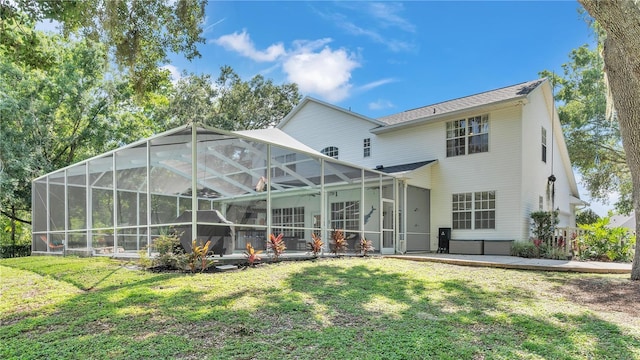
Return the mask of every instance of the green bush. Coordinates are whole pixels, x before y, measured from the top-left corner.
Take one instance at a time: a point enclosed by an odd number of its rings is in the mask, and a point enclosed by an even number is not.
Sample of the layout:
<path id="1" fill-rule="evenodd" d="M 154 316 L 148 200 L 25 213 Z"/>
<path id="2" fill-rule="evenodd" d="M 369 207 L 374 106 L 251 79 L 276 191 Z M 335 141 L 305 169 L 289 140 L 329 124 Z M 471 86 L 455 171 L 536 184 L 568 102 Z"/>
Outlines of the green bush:
<path id="1" fill-rule="evenodd" d="M 559 223 L 558 211 L 549 212 L 547 211 L 537 211 L 531 213 L 530 216 L 532 220 L 532 232 L 535 238 L 542 240 L 546 244 L 550 243 L 551 239 L 553 239 L 555 226 Z"/>
<path id="2" fill-rule="evenodd" d="M 538 257 L 538 250 L 536 246 L 530 241 L 516 241 L 512 243 L 511 251 L 511 255 L 526 258 L 534 258 Z"/>
<path id="3" fill-rule="evenodd" d="M 31 244 L 24 244 L 20 245 L 0 245 L 0 258 L 5 258 L 20 257 L 29 256 L 31 253 Z"/>
<path id="4" fill-rule="evenodd" d="M 154 267 L 162 267 L 175 269 L 181 266 L 184 256 L 185 258 L 184 250 L 181 245 L 178 236 L 174 234 L 163 234 L 154 240 L 153 247 L 158 253 L 157 257 L 153 258 L 152 262 Z"/>
<path id="5" fill-rule="evenodd" d="M 584 260 L 603 260 L 623 262 L 630 262 L 633 258 L 633 246 L 636 241 L 636 236 L 631 235 L 627 229 L 617 227 L 611 228 L 607 227 L 610 218 L 606 217 L 590 225 L 583 225 L 579 226 L 587 232 L 579 238 L 579 257 Z"/>

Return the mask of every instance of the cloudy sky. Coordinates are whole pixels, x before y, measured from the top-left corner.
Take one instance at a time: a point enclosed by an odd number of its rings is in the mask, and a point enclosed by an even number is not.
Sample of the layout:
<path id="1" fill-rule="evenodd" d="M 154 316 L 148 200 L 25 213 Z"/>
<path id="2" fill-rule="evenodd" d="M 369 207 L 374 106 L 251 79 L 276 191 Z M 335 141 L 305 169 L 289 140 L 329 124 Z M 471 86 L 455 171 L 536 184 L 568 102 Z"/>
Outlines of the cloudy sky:
<path id="1" fill-rule="evenodd" d="M 572 49 L 594 40 L 574 1 L 514 2 L 357 2 L 236 2 L 211 1 L 207 7 L 206 44 L 200 46 L 203 57 L 192 62 L 176 57 L 173 61 L 173 70 L 217 74 L 221 65 L 230 65 L 246 80 L 259 73 L 277 83 L 296 82 L 303 95 L 309 95 L 372 117 L 377 117 L 449 99 L 536 79 L 540 71 L 546 69 L 558 71 Z"/>

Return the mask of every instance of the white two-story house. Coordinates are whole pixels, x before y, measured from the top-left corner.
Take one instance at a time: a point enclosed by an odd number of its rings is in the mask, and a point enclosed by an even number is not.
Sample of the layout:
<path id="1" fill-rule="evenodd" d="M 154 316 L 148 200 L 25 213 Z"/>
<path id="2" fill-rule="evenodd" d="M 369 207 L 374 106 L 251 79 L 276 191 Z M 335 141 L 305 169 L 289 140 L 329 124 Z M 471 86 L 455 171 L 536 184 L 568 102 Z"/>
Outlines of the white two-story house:
<path id="1" fill-rule="evenodd" d="M 495 242 L 526 240 L 530 237 L 531 211 L 558 209 L 560 226 L 575 226 L 575 207 L 582 205 L 555 106 L 550 82 L 544 78 L 430 105 L 375 119 L 311 98 L 307 97 L 279 123 L 278 128 L 309 147 L 342 161 L 392 174 L 404 180 L 404 187 L 398 191 L 406 203 L 399 207 L 399 232 L 406 236 L 405 251 L 437 251 L 441 235 L 450 238 L 453 252 L 481 253 L 483 245 L 486 253 L 491 253 Z"/>

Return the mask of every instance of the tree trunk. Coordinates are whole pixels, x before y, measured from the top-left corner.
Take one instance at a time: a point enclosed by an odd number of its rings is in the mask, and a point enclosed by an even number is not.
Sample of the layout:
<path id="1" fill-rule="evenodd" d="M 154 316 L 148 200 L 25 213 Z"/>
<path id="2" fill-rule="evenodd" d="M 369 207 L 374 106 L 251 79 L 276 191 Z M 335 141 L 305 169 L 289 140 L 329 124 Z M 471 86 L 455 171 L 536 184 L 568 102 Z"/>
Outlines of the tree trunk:
<path id="1" fill-rule="evenodd" d="M 636 221 L 636 234 L 640 234 L 640 19 L 640 4 L 634 1 L 579 0 L 592 17 L 603 27 L 607 34 L 604 46 L 604 54 L 605 70 L 614 107 L 617 112 L 621 135 L 633 184 L 633 199 Z M 640 244 L 636 243 L 636 248 L 631 275 L 631 280 L 640 280 Z"/>

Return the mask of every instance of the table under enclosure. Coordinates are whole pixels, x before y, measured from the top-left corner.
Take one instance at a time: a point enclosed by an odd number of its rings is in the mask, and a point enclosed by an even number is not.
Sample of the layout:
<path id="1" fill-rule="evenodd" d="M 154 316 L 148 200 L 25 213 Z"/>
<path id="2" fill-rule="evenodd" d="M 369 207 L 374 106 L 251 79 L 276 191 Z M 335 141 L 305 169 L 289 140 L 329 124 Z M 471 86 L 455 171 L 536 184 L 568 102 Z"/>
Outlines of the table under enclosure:
<path id="1" fill-rule="evenodd" d="M 362 237 L 372 241 L 376 251 L 393 252 L 400 232 L 399 215 L 402 204 L 402 182 L 391 175 L 347 164 L 320 154 L 273 129 L 273 142 L 259 137 L 196 126 L 183 126 L 51 173 L 34 180 L 32 188 L 33 222 L 33 252 L 47 254 L 113 255 L 139 256 L 142 251 L 152 256 L 155 252 L 154 241 L 164 235 L 175 234 L 188 252 L 194 239 L 200 243 L 210 241 L 216 254 L 241 253 L 249 243 L 257 249 L 264 249 L 268 234 L 283 234 L 288 251 L 305 251 L 312 234 L 321 236 L 328 252 L 332 231 L 342 229 L 351 250 Z"/>

